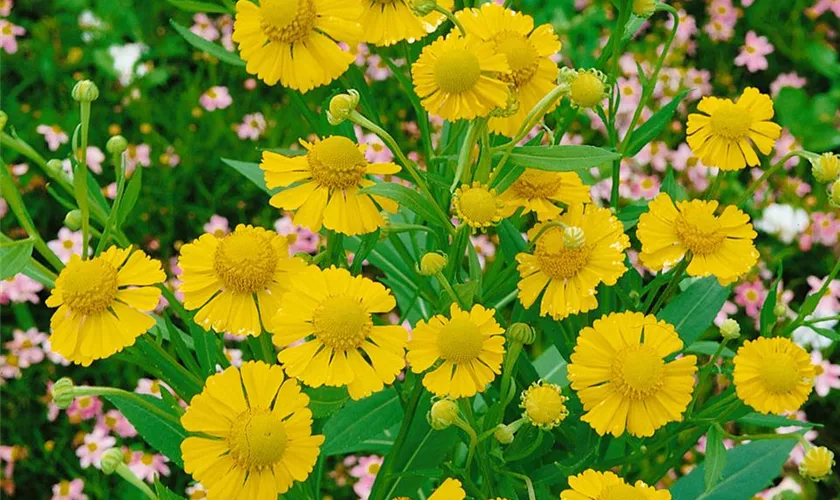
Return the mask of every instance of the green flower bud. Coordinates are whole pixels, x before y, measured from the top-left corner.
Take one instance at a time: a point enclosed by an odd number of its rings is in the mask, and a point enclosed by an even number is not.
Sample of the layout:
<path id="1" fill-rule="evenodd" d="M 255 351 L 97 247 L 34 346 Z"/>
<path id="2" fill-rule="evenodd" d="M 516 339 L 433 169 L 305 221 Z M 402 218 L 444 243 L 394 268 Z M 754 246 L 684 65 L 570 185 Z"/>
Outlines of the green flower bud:
<path id="1" fill-rule="evenodd" d="M 99 96 L 99 90 L 95 83 L 90 80 L 81 80 L 73 87 L 71 95 L 74 100 L 78 102 L 85 102 L 89 103 L 95 101 Z"/>
<path id="2" fill-rule="evenodd" d="M 513 442 L 515 435 L 515 430 L 510 426 L 503 424 L 498 424 L 494 432 L 494 437 L 499 443 L 507 445 Z"/>
<path id="3" fill-rule="evenodd" d="M 585 245 L 586 241 L 585 235 L 583 229 L 575 226 L 566 227 L 563 232 L 563 237 L 564 245 L 569 248 L 579 248 Z"/>
<path id="4" fill-rule="evenodd" d="M 724 321 L 720 327 L 720 333 L 723 338 L 728 340 L 732 340 L 737 339 L 740 335 L 740 325 L 733 319 L 729 318 Z"/>
<path id="5" fill-rule="evenodd" d="M 101 460 L 101 470 L 107 475 L 111 475 L 124 463 L 123 458 L 123 454 L 118 448 L 111 448 L 105 451 L 104 450 Z"/>
<path id="6" fill-rule="evenodd" d="M 776 304 L 773 311 L 775 317 L 780 318 L 784 317 L 787 313 L 787 309 L 785 305 L 781 304 Z"/>
<path id="7" fill-rule="evenodd" d="M 536 335 L 535 330 L 530 326 L 524 323 L 514 323 L 506 330 L 506 336 L 510 339 L 525 345 L 530 345 L 535 341 Z"/>
<path id="8" fill-rule="evenodd" d="M 575 70 L 568 68 L 562 68 L 559 74 L 558 83 L 564 86 L 566 95 L 570 98 L 572 105 L 579 108 L 593 108 L 597 106 L 608 96 L 607 76 L 600 71 L 594 69 L 584 70 Z"/>
<path id="9" fill-rule="evenodd" d="M 359 92 L 353 89 L 349 89 L 347 93 L 335 95 L 330 101 L 327 116 L 329 123 L 334 126 L 339 125 L 349 118 L 349 117 L 359 104 L 360 97 Z"/>
<path id="10" fill-rule="evenodd" d="M 82 217 L 80 210 L 75 209 L 68 212 L 65 217 L 64 221 L 64 225 L 69 229 L 73 231 L 77 231 L 81 226 Z"/>
<path id="11" fill-rule="evenodd" d="M 123 136 L 119 135 L 115 135 L 108 140 L 106 144 L 106 150 L 109 154 L 114 155 L 120 155 L 126 150 L 128 146 L 128 142 Z"/>
<path id="12" fill-rule="evenodd" d="M 420 263 L 419 270 L 420 274 L 426 276 L 433 276 L 443 271 L 443 270 L 447 264 L 448 260 L 447 256 L 443 254 L 435 252 L 429 252 L 422 256 Z"/>
<path id="13" fill-rule="evenodd" d="M 633 0 L 632 11 L 636 16 L 641 17 L 649 17 L 655 12 L 656 4 L 656 0 Z"/>
<path id="14" fill-rule="evenodd" d="M 0 131 L 3 131 L 8 121 L 8 116 L 4 111 L 0 110 Z"/>
<path id="15" fill-rule="evenodd" d="M 821 183 L 829 183 L 840 177 L 840 156 L 829 152 L 823 154 L 815 159 L 810 158 L 812 167 L 812 172 L 816 180 Z"/>
<path id="16" fill-rule="evenodd" d="M 456 402 L 450 399 L 446 398 L 435 401 L 432 405 L 427 417 L 427 419 L 431 427 L 436 430 L 442 430 L 447 428 L 453 424 L 459 417 L 459 410 Z"/>
<path id="17" fill-rule="evenodd" d="M 410 6 L 414 13 L 419 17 L 423 17 L 435 11 L 437 4 L 437 0 L 412 0 Z"/>
<path id="18" fill-rule="evenodd" d="M 65 410 L 70 406 L 75 398 L 74 391 L 74 385 L 71 379 L 66 377 L 63 377 L 54 383 L 52 390 L 52 395 L 53 403 L 59 408 Z"/>
<path id="19" fill-rule="evenodd" d="M 830 198 L 829 200 L 831 204 L 835 207 L 840 208 L 840 178 L 836 179 L 829 189 Z"/>
<path id="20" fill-rule="evenodd" d="M 63 174 L 63 165 L 61 160 L 56 159 L 52 159 L 46 162 L 46 168 L 48 172 L 49 172 L 51 176 L 57 176 Z"/>

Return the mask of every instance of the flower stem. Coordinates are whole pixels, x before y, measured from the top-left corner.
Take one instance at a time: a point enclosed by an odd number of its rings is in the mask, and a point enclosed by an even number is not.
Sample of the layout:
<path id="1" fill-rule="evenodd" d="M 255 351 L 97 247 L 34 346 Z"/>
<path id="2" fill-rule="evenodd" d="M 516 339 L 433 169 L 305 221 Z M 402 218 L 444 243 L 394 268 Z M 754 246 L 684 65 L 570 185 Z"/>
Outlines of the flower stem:
<path id="1" fill-rule="evenodd" d="M 374 500 L 390 499 L 393 492 L 393 487 L 386 492 L 386 486 L 390 485 L 391 481 L 390 476 L 394 469 L 396 461 L 400 454 L 407 438 L 411 425 L 416 414 L 420 399 L 425 391 L 420 379 L 415 379 L 415 385 L 404 413 L 404 417 L 393 446 L 388 454 L 384 459 L 380 472 L 377 476 L 378 480 L 374 484 L 370 498 Z"/>
<path id="2" fill-rule="evenodd" d="M 682 278 L 689 264 L 690 258 L 686 255 L 674 270 L 672 277 L 665 290 L 656 300 L 646 313 L 647 314 L 655 314 L 668 298 L 673 294 Z"/>
<path id="3" fill-rule="evenodd" d="M 467 34 L 466 30 L 454 14 L 449 10 L 441 6 L 436 4 L 434 10 L 442 14 L 456 26 L 462 36 L 466 36 Z"/>
<path id="4" fill-rule="evenodd" d="M 148 499 L 157 500 L 158 496 L 153 492 L 149 486 L 132 472 L 125 463 L 120 463 L 114 472 L 130 484 L 140 490 Z"/>
<path id="5" fill-rule="evenodd" d="M 738 206 L 742 206 L 768 178 L 774 174 L 781 168 L 782 168 L 787 161 L 794 156 L 799 156 L 805 158 L 807 158 L 803 151 L 795 151 L 785 155 L 780 161 L 770 168 L 764 171 L 761 177 L 752 183 L 740 198 L 736 205 Z"/>

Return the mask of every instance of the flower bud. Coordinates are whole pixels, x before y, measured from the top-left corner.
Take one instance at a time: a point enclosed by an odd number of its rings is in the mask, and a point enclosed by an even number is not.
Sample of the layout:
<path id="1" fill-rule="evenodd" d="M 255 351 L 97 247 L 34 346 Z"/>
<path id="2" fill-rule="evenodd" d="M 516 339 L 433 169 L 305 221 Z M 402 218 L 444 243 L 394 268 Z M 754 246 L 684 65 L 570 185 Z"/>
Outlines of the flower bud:
<path id="1" fill-rule="evenodd" d="M 410 4 L 411 8 L 415 14 L 419 17 L 423 17 L 429 14 L 435 10 L 437 6 L 437 0 L 411 0 Z"/>
<path id="2" fill-rule="evenodd" d="M 650 17 L 654 13 L 656 5 L 656 0 L 633 0 L 632 9 L 633 14 L 639 17 Z"/>
<path id="3" fill-rule="evenodd" d="M 781 318 L 787 315 L 787 309 L 785 305 L 781 304 L 776 304 L 773 310 L 774 316 L 777 318 Z"/>
<path id="4" fill-rule="evenodd" d="M 545 430 L 549 430 L 559 425 L 568 415 L 568 410 L 565 404 L 568 398 L 563 396 L 561 387 L 555 384 L 539 381 L 534 383 L 520 395 L 520 406 L 523 410 L 523 418 L 535 426 Z"/>
<path id="5" fill-rule="evenodd" d="M 829 189 L 829 193 L 830 197 L 829 200 L 831 204 L 835 207 L 840 208 L 840 178 L 836 179 Z"/>
<path id="6" fill-rule="evenodd" d="M 94 82 L 90 80 L 80 80 L 73 88 L 71 94 L 72 98 L 76 101 L 89 103 L 95 101 L 99 96 L 99 90 Z"/>
<path id="7" fill-rule="evenodd" d="M 564 228 L 563 237 L 564 245 L 568 248 L 579 248 L 585 245 L 586 241 L 584 232 L 582 228 L 574 226 Z"/>
<path id="8" fill-rule="evenodd" d="M 8 121 L 8 116 L 4 111 L 0 110 L 0 131 L 3 131 Z"/>
<path id="9" fill-rule="evenodd" d="M 123 136 L 119 135 L 114 135 L 107 141 L 106 146 L 106 150 L 109 154 L 114 155 L 120 155 L 126 150 L 128 146 L 128 142 Z"/>
<path id="10" fill-rule="evenodd" d="M 74 385 L 71 379 L 66 377 L 63 377 L 54 383 L 52 390 L 52 399 L 54 404 L 60 409 L 66 410 L 72 403 L 75 398 L 74 391 Z"/>
<path id="11" fill-rule="evenodd" d="M 506 336 L 510 339 L 525 345 L 530 345 L 535 341 L 536 333 L 532 327 L 524 323 L 514 323 L 506 330 Z"/>
<path id="12" fill-rule="evenodd" d="M 832 469 L 835 464 L 833 452 L 827 448 L 822 446 L 818 447 L 810 447 L 807 451 L 804 458 L 799 467 L 800 475 L 813 481 L 820 481 L 826 479 L 831 475 Z"/>
<path id="13" fill-rule="evenodd" d="M 729 318 L 724 320 L 720 327 L 720 334 L 724 339 L 731 340 L 737 339 L 740 335 L 740 325 L 733 319 Z"/>
<path id="14" fill-rule="evenodd" d="M 65 226 L 72 231 L 77 231 L 81 226 L 81 222 L 82 218 L 80 210 L 75 209 L 68 212 L 65 217 L 64 222 Z"/>
<path id="15" fill-rule="evenodd" d="M 63 165 L 61 160 L 56 159 L 52 159 L 46 162 L 46 169 L 50 174 L 52 176 L 63 175 Z"/>
<path id="16" fill-rule="evenodd" d="M 510 426 L 503 424 L 498 424 L 494 432 L 494 437 L 499 443 L 504 444 L 509 444 L 513 442 L 515 435 L 515 431 Z"/>
<path id="17" fill-rule="evenodd" d="M 427 419 L 431 427 L 436 430 L 442 430 L 447 428 L 453 424 L 459 417 L 459 410 L 456 402 L 450 399 L 441 399 L 432 403 Z"/>
<path id="18" fill-rule="evenodd" d="M 421 275 L 428 276 L 433 276 L 438 274 L 443 271 L 443 270 L 447 264 L 448 260 L 447 256 L 443 254 L 435 252 L 430 252 L 423 255 L 421 259 L 419 271 Z"/>
<path id="19" fill-rule="evenodd" d="M 327 116 L 330 124 L 336 126 L 342 123 L 348 118 L 358 105 L 360 98 L 359 92 L 353 89 L 349 89 L 347 93 L 335 95 L 330 101 Z"/>
<path id="20" fill-rule="evenodd" d="M 840 156 L 829 152 L 828 152 L 811 160 L 812 172 L 816 180 L 821 183 L 829 183 L 840 177 Z"/>
<path id="21" fill-rule="evenodd" d="M 559 74 L 558 83 L 566 87 L 566 93 L 574 106 L 581 108 L 592 108 L 597 106 L 608 96 L 608 88 L 606 84 L 606 75 L 599 71 L 594 69 L 586 70 L 575 70 L 568 68 L 562 68 Z"/>
<path id="22" fill-rule="evenodd" d="M 101 470 L 107 475 L 112 475 L 123 462 L 123 454 L 118 448 L 111 448 L 104 451 L 101 460 Z"/>

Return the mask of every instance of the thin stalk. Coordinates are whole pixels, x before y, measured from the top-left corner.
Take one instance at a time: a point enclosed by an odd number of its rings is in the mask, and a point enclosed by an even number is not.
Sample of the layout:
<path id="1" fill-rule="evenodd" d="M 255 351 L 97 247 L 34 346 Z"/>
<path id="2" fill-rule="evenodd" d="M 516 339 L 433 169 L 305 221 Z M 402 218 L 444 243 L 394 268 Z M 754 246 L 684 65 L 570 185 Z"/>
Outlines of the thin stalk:
<path id="1" fill-rule="evenodd" d="M 647 310 L 646 314 L 655 314 L 668 298 L 673 294 L 682 278 L 689 263 L 690 258 L 686 255 L 674 270 L 674 273 L 664 292 L 656 300 L 651 308 Z"/>
<path id="2" fill-rule="evenodd" d="M 469 306 L 465 304 L 457 293 L 454 289 L 450 282 L 442 272 L 438 272 L 435 276 L 437 280 L 454 302 L 460 306 L 462 310 L 468 310 Z"/>
<path id="3" fill-rule="evenodd" d="M 782 168 L 787 161 L 794 156 L 799 156 L 807 159 L 803 151 L 794 151 L 786 155 L 777 163 L 769 169 L 765 170 L 761 177 L 760 177 L 751 184 L 741 197 L 736 204 L 738 206 L 743 206 L 744 204 L 765 181 L 772 175 Z"/>
<path id="4" fill-rule="evenodd" d="M 705 197 L 706 199 L 711 200 L 716 199 L 725 176 L 725 172 L 723 169 L 719 169 L 715 178 L 710 188 Z"/>
<path id="5" fill-rule="evenodd" d="M 457 18 L 452 12 L 445 8 L 437 4 L 433 10 L 442 14 L 456 26 L 462 36 L 466 36 L 467 34 L 466 30 Z"/>
<path id="6" fill-rule="evenodd" d="M 393 446 L 383 462 L 379 476 L 381 476 L 381 481 L 375 481 L 371 495 L 372 500 L 382 500 L 391 498 L 392 489 L 386 493 L 385 487 L 391 483 L 391 475 L 395 467 L 395 463 L 401 452 L 407 438 L 411 425 L 416 414 L 420 399 L 425 391 L 420 380 L 415 380 L 415 385 L 404 413 L 404 417 Z"/>
<path id="7" fill-rule="evenodd" d="M 459 183 L 462 184 L 467 183 L 467 166 L 470 162 L 475 144 L 480 133 L 481 124 L 470 120 L 466 134 L 459 153 L 457 165 L 453 180 L 450 186 L 450 193 L 454 192 Z"/>
<path id="8" fill-rule="evenodd" d="M 731 339 L 724 338 L 710 359 L 700 370 L 698 377 L 698 381 L 695 387 L 692 399 L 685 413 L 687 415 L 692 414 L 697 401 L 697 397 L 701 388 L 711 372 L 717 360 Z"/>
<path id="9" fill-rule="evenodd" d="M 118 175 L 117 192 L 107 220 L 104 225 L 103 231 L 94 254 L 98 256 L 105 248 L 110 237 L 112 229 L 116 228 L 117 218 L 125 187 L 125 175 Z M 122 161 L 122 154 L 120 157 L 120 161 Z"/>

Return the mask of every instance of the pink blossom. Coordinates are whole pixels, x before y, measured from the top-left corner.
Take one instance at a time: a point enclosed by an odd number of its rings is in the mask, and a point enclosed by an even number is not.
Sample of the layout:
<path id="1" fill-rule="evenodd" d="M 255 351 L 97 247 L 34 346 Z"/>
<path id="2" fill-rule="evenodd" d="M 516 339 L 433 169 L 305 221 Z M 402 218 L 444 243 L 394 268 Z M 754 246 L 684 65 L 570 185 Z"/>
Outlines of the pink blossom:
<path id="1" fill-rule="evenodd" d="M 489 257 L 491 259 L 496 255 L 496 247 L 487 235 L 482 234 L 475 236 L 470 236 L 470 240 L 476 252 L 480 266 L 483 270 Z"/>
<path id="2" fill-rule="evenodd" d="M 28 164 L 24 163 L 17 163 L 19 164 L 14 164 L 10 166 L 11 173 L 16 176 L 19 177 L 27 173 L 29 169 Z"/>
<path id="3" fill-rule="evenodd" d="M 318 233 L 314 233 L 308 229 L 295 225 L 292 220 L 288 215 L 277 220 L 274 225 L 276 232 L 289 238 L 289 250 L 291 254 L 300 253 L 314 253 L 318 248 L 320 240 Z"/>
<path id="4" fill-rule="evenodd" d="M 256 89 L 257 85 L 257 83 L 256 79 L 252 78 L 247 78 L 243 83 L 243 88 L 250 91 Z M 201 483 L 196 483 L 199 484 Z"/>
<path id="5" fill-rule="evenodd" d="M 732 302 L 727 300 L 723 305 L 721 309 L 716 316 L 714 320 L 715 325 L 719 327 L 732 315 L 736 314 L 738 311 L 736 304 Z"/>
<path id="6" fill-rule="evenodd" d="M 48 247 L 65 263 L 69 261 L 72 254 L 81 255 L 82 247 L 82 231 L 73 231 L 63 226 L 58 232 L 57 239 L 47 242 Z"/>
<path id="7" fill-rule="evenodd" d="M 140 478 L 150 483 L 154 483 L 155 479 L 158 475 L 167 476 L 170 474 L 170 469 L 166 464 L 170 460 L 161 454 L 152 454 L 147 452 L 135 451 L 131 453 L 131 459 L 128 466 L 131 471 Z"/>
<path id="8" fill-rule="evenodd" d="M 389 67 L 381 57 L 377 54 L 372 54 L 367 59 L 368 66 L 365 73 L 372 81 L 383 81 L 390 77 L 392 73 Z"/>
<path id="9" fill-rule="evenodd" d="M 219 31 L 208 16 L 204 13 L 196 13 L 193 17 L 194 24 L 190 27 L 190 31 L 202 38 L 208 41 L 214 41 L 218 39 L 220 35 Z"/>
<path id="10" fill-rule="evenodd" d="M 177 154 L 176 154 L 174 146 L 169 145 L 159 159 L 162 164 L 173 168 L 180 164 L 181 157 Z"/>
<path id="11" fill-rule="evenodd" d="M 140 378 L 135 392 L 139 394 L 144 394 L 153 396 L 162 399 L 161 389 L 164 388 L 172 392 L 168 385 L 162 381 L 145 378 Z"/>
<path id="12" fill-rule="evenodd" d="M 236 349 L 224 348 L 223 353 L 231 365 L 237 367 L 241 367 L 243 360 L 243 353 L 241 349 Z M 239 335 L 239 339 L 244 340 L 244 337 L 240 336 Z"/>
<path id="13" fill-rule="evenodd" d="M 205 487 L 199 482 L 187 487 L 185 491 L 189 500 L 204 500 L 207 496 L 207 491 Z"/>
<path id="14" fill-rule="evenodd" d="M 638 78 L 634 77 L 630 78 L 623 78 L 619 77 L 617 81 L 618 91 L 621 98 L 618 110 L 619 113 L 626 113 L 633 112 L 637 108 L 641 98 L 642 88 Z"/>
<path id="15" fill-rule="evenodd" d="M 13 277 L 5 280 L 0 281 L 0 304 L 6 305 L 10 302 L 16 303 L 29 302 L 38 304 L 41 300 L 37 294 L 43 290 L 43 285 L 23 274 L 18 274 Z"/>
<path id="16" fill-rule="evenodd" d="M 695 18 L 687 13 L 683 8 L 678 10 L 679 25 L 676 32 L 675 41 L 679 46 L 684 46 L 688 44 L 697 31 L 697 26 Z M 666 29 L 671 30 L 673 27 L 673 20 L 669 17 L 666 21 L 665 25 Z"/>
<path id="17" fill-rule="evenodd" d="M 13 0 L 0 0 L 0 16 L 5 17 L 10 14 L 14 4 Z"/>
<path id="18" fill-rule="evenodd" d="M 771 95 L 775 97 L 778 95 L 782 88 L 790 87 L 791 88 L 803 88 L 807 82 L 807 79 L 799 76 L 796 72 L 781 73 L 770 85 Z"/>
<path id="19" fill-rule="evenodd" d="M 735 303 L 745 308 L 746 314 L 753 318 L 757 318 L 766 297 L 767 292 L 763 284 L 759 279 L 751 282 L 744 282 L 735 287 Z"/>
<path id="20" fill-rule="evenodd" d="M 202 107 L 208 111 L 213 111 L 217 109 L 224 109 L 231 105 L 233 101 L 227 87 L 221 86 L 213 86 L 203 93 L 200 97 L 199 101 Z"/>
<path id="21" fill-rule="evenodd" d="M 686 86 L 694 89 L 693 97 L 697 98 L 711 95 L 713 89 L 710 81 L 711 79 L 711 75 L 709 71 L 704 69 L 699 70 L 694 68 L 688 68 L 683 81 Z"/>
<path id="22" fill-rule="evenodd" d="M 88 146 L 86 152 L 85 159 L 87 164 L 91 171 L 97 174 L 102 174 L 102 164 L 106 159 L 105 155 L 102 150 L 95 146 Z"/>
<path id="23" fill-rule="evenodd" d="M 209 222 L 204 225 L 203 228 L 204 232 L 212 234 L 217 237 L 221 238 L 222 237 L 230 232 L 230 228 L 228 219 L 219 215 L 214 214 L 210 218 Z"/>
<path id="24" fill-rule="evenodd" d="M 389 149 L 375 133 L 365 134 L 359 126 L 355 126 L 355 133 L 358 143 L 364 145 L 365 149 L 365 156 L 370 163 L 387 163 L 393 161 L 394 156 L 390 149 Z"/>
<path id="25" fill-rule="evenodd" d="M 0 381 L 12 379 L 21 377 L 22 375 L 19 358 L 15 355 L 10 353 L 7 355 L 0 355 L 0 377 Z"/>
<path id="26" fill-rule="evenodd" d="M 796 138 L 785 128 L 783 128 L 781 134 L 774 147 L 774 155 L 772 159 L 773 164 L 779 162 L 786 155 L 802 148 L 801 147 Z M 785 170 L 789 170 L 794 166 L 799 163 L 800 159 L 796 156 L 786 159 L 784 166 Z"/>
<path id="27" fill-rule="evenodd" d="M 47 358 L 53 363 L 58 365 L 65 366 L 69 366 L 70 362 L 65 358 L 51 349 L 51 344 L 49 340 L 46 340 L 43 344 L 43 349 Z"/>
<path id="28" fill-rule="evenodd" d="M 745 44 L 741 49 L 739 55 L 735 58 L 734 63 L 739 66 L 745 66 L 749 72 L 755 72 L 767 69 L 768 62 L 765 56 L 773 52 L 774 48 L 765 36 L 759 36 L 753 31 L 749 31 L 746 35 Z"/>
<path id="29" fill-rule="evenodd" d="M 63 144 L 67 143 L 70 140 L 68 136 L 59 125 L 47 125 L 43 124 L 37 126 L 36 130 L 38 133 L 43 135 L 50 151 L 55 151 Z"/>
<path id="30" fill-rule="evenodd" d="M 737 22 L 738 14 L 736 10 L 732 4 L 731 0 L 713 0 L 708 6 L 707 10 L 710 16 L 711 17 L 716 19 L 725 20 L 733 25 Z"/>
<path id="31" fill-rule="evenodd" d="M 243 117 L 242 123 L 236 125 L 235 127 L 238 137 L 243 140 L 248 139 L 255 141 L 264 135 L 267 127 L 267 124 L 262 113 L 257 112 L 252 114 L 248 114 Z"/>
<path id="32" fill-rule="evenodd" d="M 645 198 L 649 200 L 654 198 L 659 193 L 661 184 L 659 178 L 653 175 L 647 175 L 635 178 L 631 185 L 631 196 L 635 199 Z"/>
<path id="33" fill-rule="evenodd" d="M 23 27 L 15 25 L 5 19 L 0 19 L 0 47 L 9 54 L 13 54 L 17 52 L 18 48 L 17 37 L 23 35 L 27 32 Z"/>
<path id="34" fill-rule="evenodd" d="M 815 212 L 811 214 L 811 224 L 809 229 L 814 242 L 822 244 L 831 248 L 836 245 L 840 236 L 840 221 L 835 213 Z"/>
<path id="35" fill-rule="evenodd" d="M 642 166 L 649 164 L 656 170 L 660 172 L 664 172 L 671 157 L 671 152 L 663 141 L 653 141 L 644 146 L 635 158 L 636 162 Z"/>
<path id="36" fill-rule="evenodd" d="M 13 330 L 13 340 L 6 342 L 5 346 L 11 352 L 19 358 L 19 367 L 24 368 L 42 362 L 45 356 L 42 346 L 48 337 L 47 334 L 38 331 L 38 329 L 33 327 L 25 331 L 18 329 Z"/>
<path id="37" fill-rule="evenodd" d="M 714 41 L 729 41 L 734 35 L 734 23 L 724 18 L 712 18 L 704 27 L 704 32 Z"/>
<path id="38" fill-rule="evenodd" d="M 52 486 L 53 497 L 52 495 L 51 500 L 87 500 L 87 495 L 83 494 L 84 484 L 84 480 L 80 478 L 76 478 L 71 481 L 63 480 Z"/>
<path id="39" fill-rule="evenodd" d="M 101 413 L 103 405 L 102 401 L 96 396 L 83 396 L 75 399 L 67 409 L 66 412 L 71 421 L 78 422 L 95 418 Z"/>
<path id="40" fill-rule="evenodd" d="M 138 165 L 145 167 L 149 167 L 151 164 L 150 154 L 151 156 L 151 149 L 149 145 L 145 144 L 129 144 L 124 154 L 126 170 L 126 174 L 129 175 L 135 170 Z"/>
<path id="41" fill-rule="evenodd" d="M 365 457 L 360 457 L 358 463 L 348 473 L 353 477 L 358 478 L 358 481 L 353 485 L 353 489 L 360 498 L 360 500 L 368 500 L 372 486 L 381 467 L 383 461 L 382 457 L 372 455 Z"/>
<path id="42" fill-rule="evenodd" d="M 819 0 L 811 9 L 817 16 L 821 15 L 829 10 L 833 12 L 836 17 L 840 18 L 840 0 Z"/>
<path id="43" fill-rule="evenodd" d="M 112 200 L 116 199 L 117 190 L 117 186 L 116 182 L 112 182 L 102 188 L 102 192 L 105 197 Z"/>
<path id="44" fill-rule="evenodd" d="M 817 374 L 814 380 L 814 391 L 821 397 L 827 396 L 831 389 L 840 389 L 840 365 L 832 364 L 830 360 L 823 358 L 820 351 L 816 350 L 811 353 L 811 359 L 817 370 Z"/>
<path id="45" fill-rule="evenodd" d="M 840 313 L 840 279 L 833 279 L 829 284 L 823 296 L 819 301 L 818 306 L 826 309 L 834 313 Z M 823 286 L 825 284 L 826 278 L 819 278 L 815 276 L 808 276 L 806 280 L 810 288 L 809 294 L 817 293 Z"/>
<path id="46" fill-rule="evenodd" d="M 5 199 L 0 198 L 0 218 L 3 218 L 8 212 L 8 205 Z"/>
<path id="47" fill-rule="evenodd" d="M 108 449 L 112 448 L 116 443 L 116 439 L 110 436 L 101 429 L 95 429 L 92 433 L 85 435 L 83 444 L 76 450 L 76 455 L 79 457 L 81 466 L 86 469 L 92 465 L 96 468 L 100 468 L 102 455 Z"/>
<path id="48" fill-rule="evenodd" d="M 100 415 L 97 420 L 97 426 L 102 427 L 105 432 L 114 432 L 122 438 L 127 438 L 136 436 L 137 432 L 133 425 L 127 420 L 121 412 L 115 409 L 112 409 L 105 413 Z"/>

